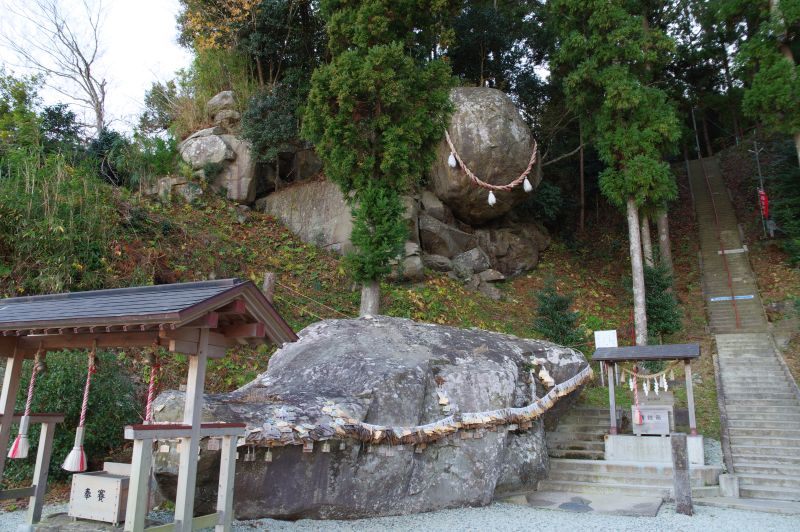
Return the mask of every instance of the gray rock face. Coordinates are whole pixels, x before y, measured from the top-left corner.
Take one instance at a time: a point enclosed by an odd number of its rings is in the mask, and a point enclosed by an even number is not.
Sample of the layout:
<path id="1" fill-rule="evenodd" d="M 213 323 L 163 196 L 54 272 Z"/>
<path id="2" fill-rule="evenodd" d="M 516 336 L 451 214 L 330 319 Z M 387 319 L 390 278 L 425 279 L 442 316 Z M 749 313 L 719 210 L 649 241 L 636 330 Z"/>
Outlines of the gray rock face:
<path id="1" fill-rule="evenodd" d="M 230 147 L 234 154 L 233 160 L 226 165 L 221 173 L 215 180 L 213 186 L 226 189 L 228 198 L 239 203 L 252 203 L 255 199 L 255 162 L 252 157 L 249 143 L 234 135 L 223 135 L 219 137 Z"/>
<path id="2" fill-rule="evenodd" d="M 546 342 L 527 340 L 502 334 L 417 323 L 405 319 L 380 317 L 351 320 L 326 320 L 310 326 L 300 333 L 300 341 L 283 346 L 271 359 L 267 371 L 236 392 L 208 397 L 202 417 L 206 420 L 245 421 L 249 426 L 247 444 L 239 454 L 254 453 L 254 461 L 237 460 L 235 511 L 237 518 L 352 518 L 421 512 L 450 507 L 490 504 L 495 494 L 531 488 L 547 473 L 548 460 L 541 418 L 518 425 L 471 425 L 469 412 L 484 412 L 485 418 L 527 405 L 548 393 L 540 380 L 531 373 L 532 363 L 544 366 L 559 384 L 577 375 L 585 379 L 587 362 L 581 353 Z M 337 427 L 337 421 L 370 424 L 369 441 L 381 434 L 404 435 L 404 429 L 446 419 L 460 419 L 458 427 L 440 435 L 434 431 L 425 445 L 373 444 L 314 427 Z M 208 510 L 215 500 L 219 453 L 203 449 L 198 466 L 198 511 Z M 156 453 L 156 473 L 163 494 L 174 493 L 177 453 Z M 156 400 L 157 421 L 178 420 L 183 402 L 183 392 L 165 392 Z M 298 444 L 262 449 L 274 441 L 299 443 L 311 434 L 329 434 L 309 446 L 307 453 Z M 547 415 L 567 406 L 574 394 L 561 398 Z M 464 417 L 447 418 L 454 413 Z"/>
<path id="3" fill-rule="evenodd" d="M 451 92 L 451 99 L 455 108 L 448 131 L 455 147 L 464 162 L 476 176 L 488 183 L 498 185 L 508 184 L 523 172 L 529 163 L 533 142 L 531 132 L 509 97 L 499 90 L 482 87 L 458 87 Z M 431 182 L 437 197 L 449 207 L 458 219 L 471 224 L 482 224 L 505 214 L 526 198 L 522 185 L 509 192 L 496 192 L 497 204 L 491 207 L 487 202 L 488 191 L 474 185 L 461 167 L 451 168 L 448 163 L 450 149 L 443 139 L 437 150 L 437 156 L 431 171 Z M 534 168 L 529 177 L 531 184 L 536 187 L 541 179 L 540 169 Z"/>
<path id="4" fill-rule="evenodd" d="M 480 248 L 477 247 L 455 256 L 452 261 L 455 273 L 463 277 L 467 277 L 474 273 L 479 273 L 490 268 L 491 264 L 490 260 L 486 253 Z"/>
<path id="5" fill-rule="evenodd" d="M 206 111 L 209 116 L 213 118 L 221 111 L 232 110 L 236 110 L 236 101 L 233 91 L 223 91 L 211 98 L 206 105 Z"/>
<path id="6" fill-rule="evenodd" d="M 179 152 L 182 158 L 195 169 L 201 169 L 208 163 L 221 164 L 228 160 L 232 160 L 235 156 L 233 151 L 220 135 L 223 132 L 218 128 L 208 128 L 195 133 L 182 142 L 179 147 Z"/>
<path id="7" fill-rule="evenodd" d="M 549 238 L 545 229 L 536 224 L 515 222 L 508 222 L 498 227 L 489 227 L 476 230 L 476 234 L 479 244 L 487 253 L 491 257 L 492 267 L 507 275 L 515 275 L 533 269 L 538 262 L 539 251 L 549 246 Z"/>
<path id="8" fill-rule="evenodd" d="M 276 217 L 302 240 L 339 253 L 345 253 L 352 249 L 350 238 L 352 227 L 351 211 L 344 199 L 338 186 L 330 181 L 316 181 L 298 184 L 275 192 L 266 197 L 263 202 L 265 212 Z"/>
<path id="9" fill-rule="evenodd" d="M 424 214 L 419 217 L 419 231 L 421 243 L 424 250 L 428 253 L 443 256 L 447 258 L 451 258 L 465 251 L 474 247 L 478 243 L 475 235 L 464 232 L 452 226 L 446 224 L 430 216 Z"/>

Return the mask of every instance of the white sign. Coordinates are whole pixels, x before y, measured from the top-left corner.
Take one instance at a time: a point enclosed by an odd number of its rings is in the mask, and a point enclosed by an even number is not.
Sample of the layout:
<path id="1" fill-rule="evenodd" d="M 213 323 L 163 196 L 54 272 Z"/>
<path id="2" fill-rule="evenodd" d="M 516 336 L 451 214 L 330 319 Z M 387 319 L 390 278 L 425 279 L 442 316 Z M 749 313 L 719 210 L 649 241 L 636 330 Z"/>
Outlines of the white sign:
<path id="1" fill-rule="evenodd" d="M 595 348 L 618 347 L 617 332 L 616 330 L 607 330 L 603 331 L 594 331 Z"/>

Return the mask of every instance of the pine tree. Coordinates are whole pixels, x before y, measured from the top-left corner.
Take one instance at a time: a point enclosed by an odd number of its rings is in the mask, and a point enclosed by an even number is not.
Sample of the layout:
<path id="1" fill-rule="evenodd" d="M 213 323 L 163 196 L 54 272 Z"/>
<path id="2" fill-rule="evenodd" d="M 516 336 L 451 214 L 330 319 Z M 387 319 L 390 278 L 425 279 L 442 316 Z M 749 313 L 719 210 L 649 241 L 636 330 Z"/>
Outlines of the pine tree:
<path id="1" fill-rule="evenodd" d="M 654 72 L 662 69 L 669 59 L 674 43 L 659 28 L 651 28 L 647 16 L 648 3 L 634 0 L 554 0 L 551 4 L 551 15 L 557 40 L 553 63 L 555 76 L 561 78 L 569 105 L 580 116 L 590 117 L 591 134 L 601 159 L 606 166 L 600 177 L 601 190 L 611 203 L 625 210 L 628 222 L 633 284 L 636 345 L 645 345 L 647 341 L 647 325 L 639 211 L 641 207 L 661 206 L 676 196 L 676 184 L 663 155 L 672 150 L 680 134 L 677 118 L 663 91 L 652 83 Z"/>
<path id="2" fill-rule="evenodd" d="M 671 276 L 664 265 L 658 265 L 654 267 L 645 267 L 646 303 L 648 330 L 649 335 L 659 337 L 679 331 L 681 327 L 681 314 L 676 297 L 671 289 L 672 285 Z"/>
<path id="3" fill-rule="evenodd" d="M 410 190 L 417 184 L 433 162 L 435 146 L 446 127 L 450 109 L 449 92 L 452 82 L 449 65 L 436 56 L 441 41 L 446 38 L 442 21 L 450 11 L 452 1 L 390 0 L 323 0 L 319 5 L 327 26 L 331 61 L 314 72 L 304 118 L 302 135 L 313 143 L 324 164 L 326 175 L 337 184 L 353 206 L 355 252 L 348 260 L 353 278 L 362 284 L 362 314 L 378 311 L 378 280 L 388 272 L 390 261 L 399 254 L 406 236 L 403 228 L 400 195 Z"/>
<path id="4" fill-rule="evenodd" d="M 572 295 L 560 294 L 557 289 L 554 281 L 551 277 L 546 282 L 542 290 L 535 293 L 538 305 L 537 316 L 533 324 L 534 329 L 547 339 L 560 345 L 575 347 L 583 343 L 585 336 L 582 330 L 578 324 L 579 312 L 571 310 L 573 299 Z"/>

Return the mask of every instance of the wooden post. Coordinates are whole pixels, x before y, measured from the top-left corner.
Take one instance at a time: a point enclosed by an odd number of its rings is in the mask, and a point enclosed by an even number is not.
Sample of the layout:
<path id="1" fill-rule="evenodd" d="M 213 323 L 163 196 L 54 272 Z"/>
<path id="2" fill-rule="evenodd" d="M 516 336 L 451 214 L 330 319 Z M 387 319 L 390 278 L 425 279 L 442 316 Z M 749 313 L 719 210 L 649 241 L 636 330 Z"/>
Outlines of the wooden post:
<path id="1" fill-rule="evenodd" d="M 682 433 L 672 433 L 670 437 L 674 481 L 673 486 L 677 513 L 690 516 L 693 515 L 693 511 L 691 487 L 689 471 L 689 463 L 687 443 L 687 436 Z"/>
<path id="2" fill-rule="evenodd" d="M 686 382 L 688 410 L 689 416 L 690 430 L 691 436 L 698 436 L 696 422 L 695 406 L 693 392 L 693 385 L 691 365 L 689 359 L 684 359 L 684 365 Z"/>
<path id="3" fill-rule="evenodd" d="M 617 435 L 616 406 L 615 402 L 614 369 L 614 364 L 607 364 L 608 370 L 609 395 L 610 415 L 610 423 L 609 434 L 613 435 Z"/>
<path id="4" fill-rule="evenodd" d="M 206 370 L 209 333 L 209 329 L 203 327 L 200 331 L 197 354 L 190 357 L 184 409 L 183 424 L 191 426 L 191 436 L 179 439 L 180 451 L 178 481 L 177 485 L 175 511 L 175 532 L 187 532 L 192 530 L 192 522 L 194 510 L 195 487 L 196 481 L 203 399 L 204 383 Z"/>
<path id="5" fill-rule="evenodd" d="M 152 440 L 135 439 L 133 449 L 131 470 L 124 528 L 124 532 L 143 532 L 145 525 L 149 494 L 150 471 L 152 463 Z"/>
<path id="6" fill-rule="evenodd" d="M 44 422 L 41 425 L 35 468 L 32 481 L 34 492 L 29 499 L 28 518 L 28 524 L 38 523 L 41 519 L 41 515 L 46 493 L 48 475 L 53 443 L 54 434 L 56 422 Z"/>
<path id="7" fill-rule="evenodd" d="M 224 436 L 221 448 L 221 457 L 218 488 L 218 493 L 216 509 L 219 515 L 219 519 L 218 523 L 215 527 L 215 532 L 230 532 L 233 518 L 233 498 L 235 475 L 234 476 L 237 447 L 236 444 L 238 438 L 234 436 Z"/>
<path id="8" fill-rule="evenodd" d="M 262 291 L 269 302 L 273 304 L 274 294 L 274 290 L 276 275 L 270 272 L 265 272 L 264 279 L 262 287 Z"/>
<path id="9" fill-rule="evenodd" d="M 24 358 L 22 350 L 15 348 L 13 356 L 7 358 L 2 391 L 0 394 L 0 413 L 2 413 L 2 418 L 0 418 L 0 478 L 2 478 L 6 461 L 13 420 L 14 410 L 17 394 L 19 390 L 21 370 Z"/>

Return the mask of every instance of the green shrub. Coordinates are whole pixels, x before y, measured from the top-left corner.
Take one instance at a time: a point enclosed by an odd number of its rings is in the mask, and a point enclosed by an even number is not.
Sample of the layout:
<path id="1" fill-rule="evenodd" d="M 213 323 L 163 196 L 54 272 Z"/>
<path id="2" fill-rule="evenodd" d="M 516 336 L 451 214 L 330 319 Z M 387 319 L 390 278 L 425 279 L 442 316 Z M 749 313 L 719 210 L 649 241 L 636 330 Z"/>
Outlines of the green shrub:
<path id="1" fill-rule="evenodd" d="M 644 272 L 646 293 L 646 308 L 648 331 L 648 335 L 652 338 L 674 333 L 681 329 L 681 314 L 677 300 L 672 290 L 672 279 L 664 265 L 653 267 L 645 266 Z"/>
<path id="2" fill-rule="evenodd" d="M 138 413 L 142 409 L 137 403 L 134 385 L 114 353 L 99 351 L 97 372 L 93 374 L 87 413 L 84 446 L 91 467 L 96 467 L 115 449 L 124 444 L 123 427 L 141 418 Z M 64 351 L 48 354 L 46 358 L 46 371 L 37 377 L 32 408 L 33 412 L 57 412 L 65 414 L 65 423 L 56 426 L 53 451 L 50 467 L 50 479 L 65 479 L 69 474 L 60 467 L 72 447 L 79 419 L 87 368 L 87 353 L 83 351 Z M 17 484 L 31 475 L 34 466 L 40 426 L 32 424 L 29 433 L 31 440 L 31 451 L 27 459 L 7 461 L 6 480 Z M 22 385 L 17 401 L 17 411 L 24 408 L 32 363 L 26 362 L 23 371 Z"/>
<path id="3" fill-rule="evenodd" d="M 553 278 L 547 280 L 542 290 L 536 292 L 535 296 L 538 304 L 537 317 L 534 321 L 533 327 L 548 340 L 563 346 L 577 347 L 584 343 L 585 333 L 578 323 L 580 312 L 570 310 L 573 302 L 573 296 L 569 294 L 559 294 Z"/>
<path id="4" fill-rule="evenodd" d="M 564 200 L 561 188 L 555 184 L 543 180 L 535 190 L 531 192 L 530 197 L 519 207 L 523 212 L 544 223 L 551 224 L 556 221 L 562 211 L 564 204 Z"/>
<path id="5" fill-rule="evenodd" d="M 48 293 L 104 287 L 107 278 L 112 241 L 117 235 L 117 215 L 110 189 L 96 177 L 96 169 L 90 161 L 71 166 L 61 155 L 42 156 L 34 152 L 14 163 L 0 167 L 0 266 L 0 291 L 22 293 Z"/>

